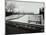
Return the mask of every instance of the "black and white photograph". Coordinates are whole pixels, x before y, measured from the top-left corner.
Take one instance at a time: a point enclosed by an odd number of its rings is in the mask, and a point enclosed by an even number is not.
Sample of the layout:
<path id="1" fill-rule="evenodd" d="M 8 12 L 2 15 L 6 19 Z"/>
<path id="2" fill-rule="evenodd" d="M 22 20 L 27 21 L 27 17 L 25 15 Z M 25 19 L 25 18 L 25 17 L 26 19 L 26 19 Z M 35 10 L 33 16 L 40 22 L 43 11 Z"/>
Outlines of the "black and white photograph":
<path id="1" fill-rule="evenodd" d="M 45 3 L 44 2 L 40 2 L 28 1 L 15 0 L 5 0 L 5 33 L 6 35 L 13 34 L 19 34 L 32 33 L 44 33 L 44 9 Z"/>

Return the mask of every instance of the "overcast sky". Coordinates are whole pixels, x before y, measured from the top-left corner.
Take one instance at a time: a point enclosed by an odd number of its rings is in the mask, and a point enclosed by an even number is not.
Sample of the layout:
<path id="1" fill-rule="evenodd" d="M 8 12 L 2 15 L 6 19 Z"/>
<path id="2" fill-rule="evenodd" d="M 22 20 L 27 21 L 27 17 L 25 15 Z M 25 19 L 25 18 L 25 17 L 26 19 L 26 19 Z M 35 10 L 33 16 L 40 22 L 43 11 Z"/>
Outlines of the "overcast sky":
<path id="1" fill-rule="evenodd" d="M 15 5 L 16 8 L 14 9 L 14 12 L 18 12 L 19 11 L 19 12 L 23 12 L 23 11 L 27 13 L 31 13 L 31 12 L 37 14 L 39 13 L 39 8 L 41 8 L 44 7 L 44 4 L 43 3 L 38 3 L 38 2 L 37 3 L 34 3 L 34 2 L 17 2 L 15 0 L 8 0 L 9 3 L 7 4 L 10 5 L 10 3 L 13 3 Z M 24 0 L 17 0 L 17 1 L 24 1 Z M 27 0 L 28 1 L 28 0 Z M 30 1 L 30 0 L 29 1 Z"/>

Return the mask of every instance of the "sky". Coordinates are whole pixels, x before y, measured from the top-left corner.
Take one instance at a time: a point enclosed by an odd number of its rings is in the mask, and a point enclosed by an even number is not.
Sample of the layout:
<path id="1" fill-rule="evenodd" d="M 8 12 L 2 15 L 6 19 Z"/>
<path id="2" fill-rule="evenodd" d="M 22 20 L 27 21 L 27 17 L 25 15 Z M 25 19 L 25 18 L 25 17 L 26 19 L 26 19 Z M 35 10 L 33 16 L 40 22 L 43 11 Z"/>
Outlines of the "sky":
<path id="1" fill-rule="evenodd" d="M 39 13 L 39 9 L 43 7 L 44 6 L 43 3 L 39 3 L 29 2 L 16 2 L 16 7 L 22 10 L 22 11 L 19 12 L 23 12 L 24 11 L 26 13 L 33 13 L 38 14 Z"/>
<path id="2" fill-rule="evenodd" d="M 14 4 L 16 8 L 15 7 L 14 12 L 19 12 L 24 13 L 22 12 L 29 13 L 33 13 L 38 14 L 39 12 L 39 8 L 45 7 L 43 6 L 45 5 L 41 2 L 39 3 L 38 1 L 37 3 L 33 2 L 17 2 L 14 0 L 8 0 L 8 4 L 9 6 L 12 2 Z M 24 1 L 22 0 L 16 0 L 19 1 Z"/>

